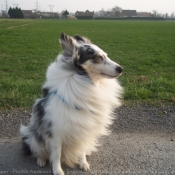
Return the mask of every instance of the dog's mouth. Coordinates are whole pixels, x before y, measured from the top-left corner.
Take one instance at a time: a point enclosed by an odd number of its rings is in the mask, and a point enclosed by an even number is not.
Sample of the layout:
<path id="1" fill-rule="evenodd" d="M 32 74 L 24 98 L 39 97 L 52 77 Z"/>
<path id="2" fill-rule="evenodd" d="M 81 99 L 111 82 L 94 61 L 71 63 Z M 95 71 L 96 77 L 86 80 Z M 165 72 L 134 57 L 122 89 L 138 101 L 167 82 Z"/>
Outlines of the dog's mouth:
<path id="1" fill-rule="evenodd" d="M 119 76 L 120 74 L 113 76 L 115 75 L 111 75 L 104 73 L 100 73 L 103 77 L 113 79 L 111 78 L 115 78 Z"/>

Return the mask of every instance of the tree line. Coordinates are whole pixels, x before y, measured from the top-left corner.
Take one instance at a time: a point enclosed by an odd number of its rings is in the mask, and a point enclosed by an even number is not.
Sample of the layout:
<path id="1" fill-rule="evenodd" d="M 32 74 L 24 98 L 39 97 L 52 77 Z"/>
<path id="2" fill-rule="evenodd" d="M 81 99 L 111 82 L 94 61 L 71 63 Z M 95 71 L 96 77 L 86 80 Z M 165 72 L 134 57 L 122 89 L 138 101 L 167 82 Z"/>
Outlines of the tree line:
<path id="1" fill-rule="evenodd" d="M 12 18 L 24 18 L 24 15 L 21 9 L 22 8 L 14 7 L 16 8 L 12 8 L 10 7 L 8 11 L 9 17 Z M 65 11 L 61 11 L 63 12 L 61 13 L 64 18 L 68 18 L 66 17 L 70 14 L 69 13 L 67 10 L 63 10 Z"/>
<path id="2" fill-rule="evenodd" d="M 23 12 L 22 12 L 21 8 L 15 7 L 17 8 L 11 8 L 10 6 L 8 13 L 11 19 L 12 18 L 24 18 Z"/>
<path id="3" fill-rule="evenodd" d="M 100 11 L 96 11 L 94 14 L 95 17 L 108 17 L 106 16 L 112 17 L 116 17 L 117 12 L 121 12 L 122 10 L 122 8 L 117 6 L 115 6 L 112 8 L 107 10 L 101 9 Z M 8 11 L 9 17 L 12 18 L 24 18 L 24 15 L 21 9 L 17 7 L 13 8 L 10 7 Z M 158 13 L 158 11 L 154 10 L 152 12 L 152 16 L 156 17 L 171 18 L 175 18 L 175 16 L 174 11 L 170 16 L 168 13 L 162 14 L 163 13 Z M 69 14 L 70 13 L 66 10 L 62 11 L 61 14 L 62 18 L 67 18 Z"/>

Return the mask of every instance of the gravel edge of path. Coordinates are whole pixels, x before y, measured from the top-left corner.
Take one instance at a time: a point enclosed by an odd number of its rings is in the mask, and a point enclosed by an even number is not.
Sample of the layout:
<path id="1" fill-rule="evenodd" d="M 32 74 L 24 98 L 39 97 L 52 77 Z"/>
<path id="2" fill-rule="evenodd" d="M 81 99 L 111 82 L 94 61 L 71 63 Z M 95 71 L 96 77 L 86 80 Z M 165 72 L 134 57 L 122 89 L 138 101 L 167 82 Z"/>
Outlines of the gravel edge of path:
<path id="1" fill-rule="evenodd" d="M 150 131 L 154 131 L 156 130 L 169 132 L 170 133 L 175 132 L 175 105 L 172 104 L 168 105 L 162 104 L 159 106 L 153 106 L 142 104 L 140 105 L 134 105 L 131 107 L 125 105 L 115 110 L 116 117 L 114 121 L 114 123 L 111 127 L 112 131 L 115 132 L 136 132 L 136 131 L 140 132 L 149 130 Z M 20 124 L 27 125 L 29 122 L 31 115 L 31 110 L 19 109 L 15 109 L 12 111 L 13 110 L 8 110 L 0 111 L 0 126 L 1 130 L 0 134 L 0 138 L 6 138 L 4 137 L 10 138 L 19 136 L 19 132 Z"/>

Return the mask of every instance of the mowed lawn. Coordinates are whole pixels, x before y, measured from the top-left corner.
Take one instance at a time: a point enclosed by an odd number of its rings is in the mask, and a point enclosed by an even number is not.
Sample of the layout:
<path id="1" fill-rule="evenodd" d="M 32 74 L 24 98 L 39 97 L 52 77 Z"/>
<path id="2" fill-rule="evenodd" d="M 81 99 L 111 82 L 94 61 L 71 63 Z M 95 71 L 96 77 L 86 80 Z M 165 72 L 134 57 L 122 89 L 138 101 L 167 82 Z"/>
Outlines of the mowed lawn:
<path id="1" fill-rule="evenodd" d="M 1 19 L 0 22 L 0 109 L 15 108 L 30 108 L 36 98 L 41 96 L 41 87 L 45 79 L 46 70 L 49 64 L 54 61 L 57 55 L 61 50 L 58 40 L 60 36 L 61 32 L 74 36 L 76 33 L 90 38 L 92 42 L 93 42 L 107 52 L 110 58 L 124 67 L 124 71 L 122 75 L 119 79 L 125 90 L 124 97 L 124 102 L 145 103 L 152 103 L 156 104 L 170 102 L 175 102 L 175 22 L 167 21 L 115 21 L 89 20 L 85 21 L 77 20 L 7 20 Z"/>

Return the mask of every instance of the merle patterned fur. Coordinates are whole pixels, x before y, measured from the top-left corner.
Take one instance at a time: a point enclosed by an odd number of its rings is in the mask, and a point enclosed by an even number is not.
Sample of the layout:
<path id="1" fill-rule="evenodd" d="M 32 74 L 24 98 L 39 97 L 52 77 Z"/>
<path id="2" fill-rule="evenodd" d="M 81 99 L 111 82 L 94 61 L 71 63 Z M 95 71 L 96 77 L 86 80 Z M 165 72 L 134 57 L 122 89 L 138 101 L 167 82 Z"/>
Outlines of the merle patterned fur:
<path id="1" fill-rule="evenodd" d="M 34 104 L 33 109 L 33 113 L 35 117 L 33 118 L 34 122 L 33 122 L 34 124 L 29 127 L 30 133 L 35 136 L 35 138 L 38 142 L 40 144 L 44 144 L 45 146 L 45 137 L 53 137 L 52 130 L 51 132 L 52 122 L 45 118 L 45 110 L 44 108 L 47 101 L 48 100 L 47 95 L 49 91 L 49 89 L 45 88 L 43 89 L 42 90 L 43 94 L 43 98 L 40 99 Z M 22 138 L 23 144 L 23 153 L 26 155 L 30 155 L 31 153 L 30 147 L 28 145 L 26 141 L 28 138 L 29 137 L 24 137 Z"/>

